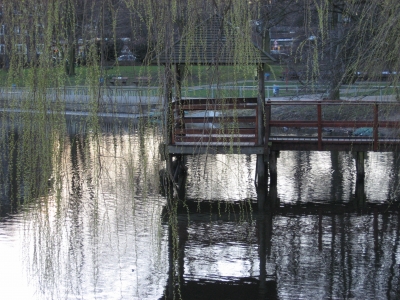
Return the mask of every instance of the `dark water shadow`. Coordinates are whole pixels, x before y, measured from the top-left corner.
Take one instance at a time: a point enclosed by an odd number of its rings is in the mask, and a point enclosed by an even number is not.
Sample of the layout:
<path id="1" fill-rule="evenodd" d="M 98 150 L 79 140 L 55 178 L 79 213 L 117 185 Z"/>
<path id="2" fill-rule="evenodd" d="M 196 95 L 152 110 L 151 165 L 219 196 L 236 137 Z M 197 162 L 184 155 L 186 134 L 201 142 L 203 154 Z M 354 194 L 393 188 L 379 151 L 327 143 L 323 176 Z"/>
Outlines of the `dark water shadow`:
<path id="1" fill-rule="evenodd" d="M 277 288 L 277 282 L 274 274 L 268 274 L 266 268 L 266 259 L 271 253 L 271 249 L 273 225 L 273 209 L 276 204 L 271 201 L 266 189 L 259 188 L 258 193 L 259 201 L 266 201 L 267 203 L 265 211 L 258 211 L 257 201 L 249 201 L 230 203 L 223 203 L 216 201 L 203 201 L 170 199 L 169 201 L 176 201 L 176 205 L 169 205 L 164 212 L 165 217 L 164 222 L 168 223 L 169 241 L 168 245 L 169 257 L 169 264 L 168 281 L 166 285 L 164 295 L 161 299 L 191 299 L 195 300 L 216 299 L 228 300 L 251 299 L 267 300 L 278 299 Z M 207 228 L 210 224 L 226 225 L 227 230 L 219 233 L 211 243 L 217 244 L 222 248 L 224 244 L 235 243 L 235 236 L 229 236 L 229 231 L 234 232 L 238 223 L 243 224 L 254 224 L 256 229 L 252 238 L 257 242 L 259 264 L 258 269 L 259 276 L 249 277 L 222 277 L 213 279 L 187 276 L 185 268 L 185 258 L 189 259 L 195 254 L 187 253 L 190 248 L 186 243 L 193 243 L 200 248 L 211 241 L 202 240 L 207 237 L 201 233 L 195 233 L 189 234 L 189 227 L 194 225 Z M 174 206 L 174 211 L 169 210 Z"/>

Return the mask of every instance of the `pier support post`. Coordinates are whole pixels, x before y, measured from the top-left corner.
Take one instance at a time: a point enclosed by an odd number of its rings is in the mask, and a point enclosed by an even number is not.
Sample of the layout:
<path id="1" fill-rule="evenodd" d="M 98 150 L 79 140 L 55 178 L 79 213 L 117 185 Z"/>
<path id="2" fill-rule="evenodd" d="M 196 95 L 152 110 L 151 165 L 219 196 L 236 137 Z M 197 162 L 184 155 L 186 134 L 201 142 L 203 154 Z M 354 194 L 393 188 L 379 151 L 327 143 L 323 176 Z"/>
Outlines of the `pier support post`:
<path id="1" fill-rule="evenodd" d="M 269 165 L 270 181 L 270 185 L 276 185 L 277 183 L 277 159 L 279 156 L 279 151 L 271 151 L 269 157 Z"/>
<path id="2" fill-rule="evenodd" d="M 265 163 L 265 157 L 263 154 L 259 154 L 258 156 L 257 154 L 257 168 L 256 166 L 257 172 L 257 193 L 258 195 L 257 200 L 258 204 L 258 208 L 260 211 L 264 210 L 267 197 L 268 183 L 268 173 L 265 171 L 268 170 L 268 165 L 266 161 Z"/>
<path id="3" fill-rule="evenodd" d="M 273 210 L 277 209 L 280 205 L 280 200 L 278 197 L 277 189 L 277 185 L 270 185 L 268 193 L 268 197 L 269 207 Z"/>
<path id="4" fill-rule="evenodd" d="M 265 96 L 265 83 L 264 78 L 265 68 L 264 64 L 257 65 L 258 87 L 257 110 L 257 144 L 261 146 L 269 142 L 264 140 L 265 138 L 264 116 Z M 257 189 L 260 189 L 262 194 L 265 196 L 258 197 L 258 206 L 259 210 L 264 210 L 265 206 L 266 196 L 265 190 L 267 190 L 268 178 L 268 172 L 266 172 L 268 164 L 266 154 L 257 154 L 257 168 L 258 184 Z M 264 190 L 264 192 L 261 191 Z"/>
<path id="5" fill-rule="evenodd" d="M 365 156 L 365 152 L 361 151 L 357 151 L 356 154 L 356 175 L 357 175 L 356 179 L 358 182 L 362 182 L 364 181 L 365 173 L 364 164 Z"/>
<path id="6" fill-rule="evenodd" d="M 178 155 L 175 160 L 174 163 L 174 182 L 176 183 L 177 187 L 178 198 L 181 200 L 184 200 L 186 196 L 186 185 L 187 173 L 186 160 L 186 156 L 184 155 Z"/>
<path id="7" fill-rule="evenodd" d="M 364 182 L 360 181 L 357 180 L 355 186 L 355 196 L 356 206 L 358 209 L 362 209 L 365 208 L 366 200 L 365 191 Z"/>
<path id="8" fill-rule="evenodd" d="M 160 184 L 160 192 L 163 196 L 167 196 L 169 199 L 173 199 L 174 193 L 174 189 L 176 189 L 177 195 L 180 200 L 184 200 L 186 193 L 186 184 L 187 174 L 186 159 L 184 155 L 179 155 L 175 157 L 171 154 L 166 155 L 166 169 L 159 170 Z"/>
<path id="9" fill-rule="evenodd" d="M 174 195 L 173 188 L 174 183 L 173 180 L 174 169 L 173 162 L 173 156 L 172 154 L 168 154 L 167 161 L 166 160 L 167 179 L 167 197 L 168 199 L 173 200 L 173 193 Z"/>

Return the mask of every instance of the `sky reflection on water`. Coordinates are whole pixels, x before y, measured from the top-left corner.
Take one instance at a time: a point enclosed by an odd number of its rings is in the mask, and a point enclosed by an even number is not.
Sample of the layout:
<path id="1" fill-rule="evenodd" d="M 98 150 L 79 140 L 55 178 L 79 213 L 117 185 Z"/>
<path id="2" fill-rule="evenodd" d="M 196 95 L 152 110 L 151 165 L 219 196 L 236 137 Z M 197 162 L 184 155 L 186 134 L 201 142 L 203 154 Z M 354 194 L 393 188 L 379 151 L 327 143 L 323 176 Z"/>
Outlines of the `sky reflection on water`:
<path id="1" fill-rule="evenodd" d="M 400 223 L 398 209 L 398 156 L 388 153 L 369 153 L 366 160 L 365 201 L 360 207 L 355 200 L 355 164 L 351 153 L 310 152 L 281 152 L 278 160 L 277 211 L 261 221 L 253 205 L 258 197 L 254 185 L 256 156 L 236 155 L 211 155 L 188 158 L 187 198 L 198 201 L 214 200 L 213 206 L 207 203 L 189 214 L 184 210 L 178 214 L 178 235 L 180 239 L 181 261 L 176 261 L 176 266 L 184 270 L 181 283 L 183 299 L 207 299 L 197 295 L 187 296 L 184 286 L 199 282 L 216 282 L 237 283 L 244 279 L 257 282 L 260 272 L 261 235 L 266 238 L 266 268 L 268 282 L 274 282 L 269 298 L 290 299 L 395 298 L 400 283 L 399 266 L 400 261 L 399 240 Z M 158 170 L 163 167 L 158 155 L 158 135 L 150 129 L 145 140 L 140 140 L 137 134 L 106 135 L 98 148 L 80 139 L 69 138 L 64 150 L 61 198 L 40 199 L 31 207 L 0 222 L 0 264 L 8 270 L 0 274 L 1 298 L 10 299 L 161 299 L 167 288 L 170 268 L 169 251 L 170 228 L 166 219 L 162 217 L 167 200 L 158 193 Z M 371 208 L 368 203 L 385 204 L 389 199 L 394 202 L 390 209 Z M 325 210 L 329 206 L 308 207 L 307 204 L 337 204 L 334 209 Z M 258 294 L 258 282 L 254 292 Z"/>

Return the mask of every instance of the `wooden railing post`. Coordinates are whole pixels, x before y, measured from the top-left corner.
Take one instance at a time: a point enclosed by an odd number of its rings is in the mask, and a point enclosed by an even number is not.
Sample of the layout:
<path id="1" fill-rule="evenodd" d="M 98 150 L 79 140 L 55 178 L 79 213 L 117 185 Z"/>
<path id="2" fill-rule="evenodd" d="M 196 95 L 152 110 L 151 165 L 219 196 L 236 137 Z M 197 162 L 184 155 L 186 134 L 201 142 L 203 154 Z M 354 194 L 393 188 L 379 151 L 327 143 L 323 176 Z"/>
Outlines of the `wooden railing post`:
<path id="1" fill-rule="evenodd" d="M 175 92 L 175 103 L 173 103 L 172 114 L 173 121 L 172 126 L 172 130 L 171 128 L 172 134 L 171 143 L 175 145 L 176 139 L 176 130 L 180 130 L 184 128 L 184 113 L 182 109 L 181 92 L 181 68 L 179 64 L 175 65 L 175 76 L 174 80 Z M 176 116 L 177 120 L 174 120 Z"/>
<path id="2" fill-rule="evenodd" d="M 259 115 L 257 122 L 258 132 L 257 130 L 258 135 L 257 140 L 257 145 L 263 145 L 264 143 L 264 120 L 263 111 L 265 103 L 265 91 L 264 70 L 264 65 L 262 64 L 260 65 L 259 65 L 257 70 L 258 72 L 257 77 L 258 75 L 258 95 L 257 108 Z"/>
<path id="3" fill-rule="evenodd" d="M 321 101 L 318 101 L 317 108 L 317 114 L 318 138 L 318 150 L 322 150 L 322 112 Z"/>
<path id="4" fill-rule="evenodd" d="M 255 110 L 255 142 L 254 140 L 255 145 L 258 145 L 259 128 L 258 124 L 259 124 L 258 120 L 259 122 L 260 114 L 259 107 L 260 106 L 256 105 Z"/>
<path id="5" fill-rule="evenodd" d="M 170 145 L 172 142 L 172 133 L 173 119 L 172 96 L 172 84 L 171 75 L 172 77 L 171 70 L 172 66 L 168 64 L 165 65 L 164 82 L 164 92 L 163 105 L 164 113 L 163 111 L 164 123 L 164 136 L 165 144 Z"/>
<path id="6" fill-rule="evenodd" d="M 264 120 L 265 96 L 265 86 L 264 75 L 265 67 L 263 64 L 259 64 L 257 68 L 258 76 L 258 94 L 257 103 L 258 117 L 256 127 L 257 125 L 257 145 L 260 146 L 265 145 L 266 141 L 264 139 L 264 134 L 265 129 L 264 124 Z M 257 154 L 257 162 L 256 164 L 258 183 L 257 182 L 259 188 L 263 187 L 265 188 L 268 184 L 268 157 L 265 152 L 262 154 Z M 258 207 L 261 212 L 265 208 L 266 196 L 258 198 Z"/>
<path id="7" fill-rule="evenodd" d="M 376 102 L 374 105 L 374 114 L 373 131 L 373 140 L 374 138 L 373 145 L 373 150 L 376 151 L 378 150 L 378 125 L 379 127 L 378 118 L 378 105 Z"/>
<path id="8" fill-rule="evenodd" d="M 175 114 L 177 109 L 179 109 L 179 104 L 175 102 L 176 103 L 172 103 L 171 101 L 171 106 L 170 111 L 171 111 L 170 115 L 172 120 L 170 121 L 172 122 L 171 124 L 170 143 L 171 145 L 175 145 L 176 141 L 176 130 L 178 129 L 180 129 L 175 126 L 176 121 L 178 124 L 180 121 L 184 121 L 181 119 L 175 120 Z M 179 119 L 179 115 L 178 113 L 178 117 Z"/>

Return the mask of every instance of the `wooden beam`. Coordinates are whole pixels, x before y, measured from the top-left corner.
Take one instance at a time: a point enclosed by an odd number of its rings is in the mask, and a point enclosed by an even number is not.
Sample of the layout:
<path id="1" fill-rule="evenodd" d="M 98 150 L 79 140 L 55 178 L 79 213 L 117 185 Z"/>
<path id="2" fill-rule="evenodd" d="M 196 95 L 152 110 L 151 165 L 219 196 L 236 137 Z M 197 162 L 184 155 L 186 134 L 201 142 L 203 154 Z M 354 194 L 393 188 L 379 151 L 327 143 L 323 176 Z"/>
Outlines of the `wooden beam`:
<path id="1" fill-rule="evenodd" d="M 245 103 L 250 104 L 252 103 L 257 104 L 257 98 L 251 97 L 241 97 L 233 98 L 229 97 L 230 98 L 185 98 L 180 100 L 179 103 L 177 100 L 175 103 L 180 105 L 209 104 L 238 104 Z"/>
<path id="2" fill-rule="evenodd" d="M 169 153 L 178 154 L 196 155 L 201 154 L 243 154 L 247 155 L 254 154 L 264 154 L 264 148 L 255 146 L 209 146 L 205 145 L 201 146 L 197 145 L 189 146 L 191 145 L 169 145 L 168 148 Z"/>
<path id="3" fill-rule="evenodd" d="M 208 123 L 216 125 L 220 123 L 224 124 L 225 123 L 229 122 L 230 123 L 253 123 L 256 121 L 254 116 L 248 116 L 240 117 L 242 116 L 234 117 L 191 117 L 187 116 L 183 118 L 182 117 L 182 121 L 187 124 L 192 123 Z"/>
<path id="4" fill-rule="evenodd" d="M 187 111 L 196 110 L 206 111 L 219 110 L 228 110 L 241 109 L 252 110 L 256 110 L 256 104 L 252 103 L 244 103 L 230 104 L 232 103 L 226 104 L 217 104 L 213 103 L 207 104 L 185 104 L 180 106 L 179 105 L 175 103 L 175 106 L 179 106 L 180 109 Z"/>
<path id="5" fill-rule="evenodd" d="M 228 143 L 228 144 L 232 142 L 235 143 L 255 143 L 255 138 L 250 136 L 251 137 L 246 137 L 240 136 L 230 135 L 226 137 L 216 136 L 192 136 L 189 135 L 185 136 L 176 136 L 175 139 L 175 143 L 182 142 L 186 142 L 202 144 L 207 143 Z"/>
<path id="6" fill-rule="evenodd" d="M 194 134 L 201 135 L 230 135 L 234 134 L 239 135 L 254 135 L 255 137 L 255 129 L 253 128 L 242 128 L 226 129 L 228 128 L 222 129 L 209 129 L 205 128 L 203 129 L 179 129 L 175 130 L 175 134 L 178 135 Z"/>

